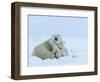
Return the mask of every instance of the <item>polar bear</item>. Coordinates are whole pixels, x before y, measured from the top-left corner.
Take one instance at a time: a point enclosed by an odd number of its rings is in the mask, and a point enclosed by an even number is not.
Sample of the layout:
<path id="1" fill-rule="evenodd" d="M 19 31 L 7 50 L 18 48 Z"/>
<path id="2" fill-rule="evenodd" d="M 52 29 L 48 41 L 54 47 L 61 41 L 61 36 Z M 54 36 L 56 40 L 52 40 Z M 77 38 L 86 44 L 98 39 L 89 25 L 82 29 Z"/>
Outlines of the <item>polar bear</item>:
<path id="1" fill-rule="evenodd" d="M 54 54 L 52 53 L 52 49 L 49 43 L 49 40 L 48 40 L 43 43 L 35 47 L 34 52 L 33 50 L 33 55 L 40 58 L 44 60 L 44 59 L 48 59 L 48 58 L 52 59 L 55 58 Z"/>
<path id="2" fill-rule="evenodd" d="M 66 55 L 64 54 L 67 54 L 64 47 L 63 41 L 59 34 L 54 34 L 56 35 L 52 35 L 52 37 L 48 40 L 41 44 L 35 47 L 34 51 L 33 55 L 34 53 L 34 56 L 36 56 L 44 60 L 44 59 L 48 59 L 48 58 L 52 59 L 57 58 L 64 56 Z"/>
<path id="3" fill-rule="evenodd" d="M 63 57 L 64 56 L 68 56 L 68 52 L 64 45 L 65 44 L 65 40 L 64 42 L 61 37 L 59 36 L 61 35 L 54 35 L 49 42 L 52 48 L 52 51 L 56 58 Z"/>

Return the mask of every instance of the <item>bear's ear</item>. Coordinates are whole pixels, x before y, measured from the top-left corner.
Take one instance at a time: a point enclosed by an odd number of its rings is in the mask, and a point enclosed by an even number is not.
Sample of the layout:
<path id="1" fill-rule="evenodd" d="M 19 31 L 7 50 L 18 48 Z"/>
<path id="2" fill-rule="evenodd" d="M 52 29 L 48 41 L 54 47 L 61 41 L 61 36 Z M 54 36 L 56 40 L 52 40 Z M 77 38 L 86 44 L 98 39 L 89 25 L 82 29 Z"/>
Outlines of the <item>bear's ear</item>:
<path id="1" fill-rule="evenodd" d="M 52 34 L 52 37 L 56 36 L 54 35 L 56 34 Z"/>

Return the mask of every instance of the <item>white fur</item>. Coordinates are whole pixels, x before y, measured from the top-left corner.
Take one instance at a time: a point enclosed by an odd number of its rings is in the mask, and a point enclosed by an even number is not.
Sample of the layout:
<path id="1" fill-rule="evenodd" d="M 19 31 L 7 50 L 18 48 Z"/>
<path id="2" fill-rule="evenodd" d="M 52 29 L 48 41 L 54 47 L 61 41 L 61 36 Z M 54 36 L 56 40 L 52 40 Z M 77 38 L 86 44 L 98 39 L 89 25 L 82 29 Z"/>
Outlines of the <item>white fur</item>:
<path id="1" fill-rule="evenodd" d="M 67 56 L 68 55 L 68 51 L 67 50 L 64 46 L 64 42 L 60 36 L 61 35 L 56 34 L 54 35 L 50 38 L 50 39 L 39 45 L 35 47 L 33 55 L 34 55 L 42 59 L 46 59 L 50 58 L 51 59 L 58 58 L 63 56 Z M 56 39 L 55 40 L 55 38 L 56 38 Z"/>
<path id="2" fill-rule="evenodd" d="M 51 39 L 49 42 L 52 48 L 52 52 L 55 56 L 57 58 L 61 57 L 61 51 L 57 45 L 58 44 L 54 43 L 55 42 Z"/>
<path id="3" fill-rule="evenodd" d="M 53 53 L 52 52 L 51 46 L 48 44 L 48 41 L 45 42 L 35 47 L 34 52 L 34 54 L 32 54 L 42 59 L 46 59 L 50 58 L 51 59 L 55 58 Z"/>

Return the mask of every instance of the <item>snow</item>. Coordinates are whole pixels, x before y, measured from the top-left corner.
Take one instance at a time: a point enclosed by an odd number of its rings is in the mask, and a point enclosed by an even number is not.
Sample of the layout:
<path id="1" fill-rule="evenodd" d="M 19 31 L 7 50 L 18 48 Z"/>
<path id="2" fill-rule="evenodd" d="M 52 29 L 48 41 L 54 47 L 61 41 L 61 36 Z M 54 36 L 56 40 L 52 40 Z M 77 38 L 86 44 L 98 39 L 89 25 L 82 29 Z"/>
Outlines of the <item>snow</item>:
<path id="1" fill-rule="evenodd" d="M 35 46 L 40 44 L 50 38 L 44 37 L 40 38 L 42 37 L 33 37 L 35 38 L 30 38 L 29 41 L 29 50 L 28 59 L 29 57 L 28 62 L 28 66 L 51 66 L 66 65 L 81 65 L 88 64 L 88 41 L 86 39 L 82 38 L 69 38 L 63 37 L 63 39 L 66 43 L 65 42 L 65 46 L 68 50 L 68 56 L 62 57 L 61 57 L 58 59 L 54 58 L 56 59 L 49 59 L 43 60 L 37 57 L 32 55 L 32 53 L 34 50 L 34 48 Z"/>

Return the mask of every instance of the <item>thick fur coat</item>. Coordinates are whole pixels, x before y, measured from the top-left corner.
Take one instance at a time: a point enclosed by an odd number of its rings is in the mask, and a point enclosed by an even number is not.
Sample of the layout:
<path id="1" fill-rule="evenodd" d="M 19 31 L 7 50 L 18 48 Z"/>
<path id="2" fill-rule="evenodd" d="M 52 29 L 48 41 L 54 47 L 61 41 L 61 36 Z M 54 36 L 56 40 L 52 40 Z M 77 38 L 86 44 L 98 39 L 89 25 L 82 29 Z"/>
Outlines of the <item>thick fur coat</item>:
<path id="1" fill-rule="evenodd" d="M 61 35 L 56 34 L 54 35 L 48 40 L 39 45 L 36 46 L 33 52 L 33 55 L 38 57 L 44 60 L 45 59 L 51 58 L 49 59 L 59 58 L 65 56 L 69 55 L 68 54 L 68 53 L 67 49 L 64 47 L 64 43 L 65 43 L 60 36 Z"/>

